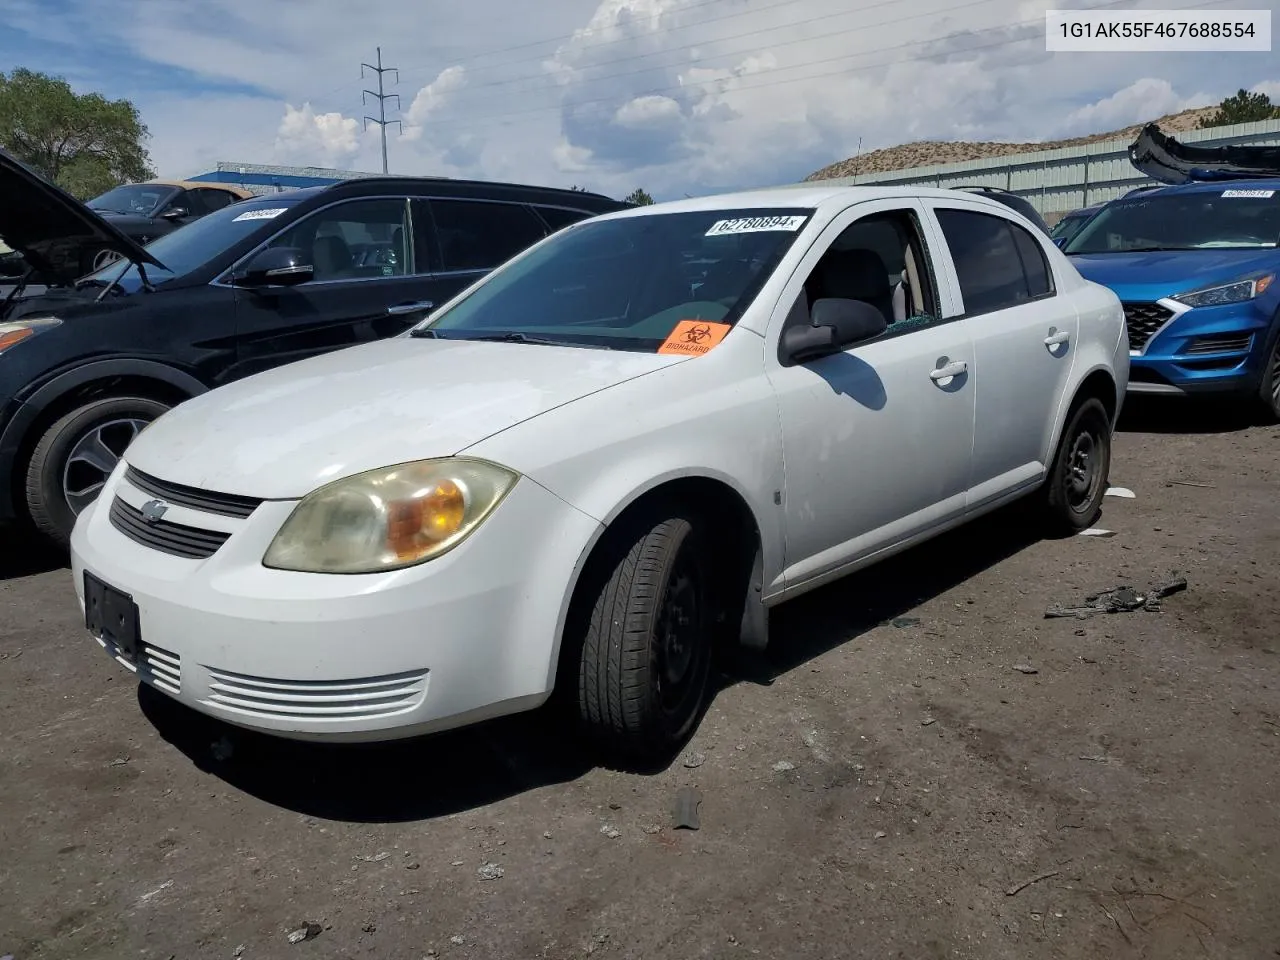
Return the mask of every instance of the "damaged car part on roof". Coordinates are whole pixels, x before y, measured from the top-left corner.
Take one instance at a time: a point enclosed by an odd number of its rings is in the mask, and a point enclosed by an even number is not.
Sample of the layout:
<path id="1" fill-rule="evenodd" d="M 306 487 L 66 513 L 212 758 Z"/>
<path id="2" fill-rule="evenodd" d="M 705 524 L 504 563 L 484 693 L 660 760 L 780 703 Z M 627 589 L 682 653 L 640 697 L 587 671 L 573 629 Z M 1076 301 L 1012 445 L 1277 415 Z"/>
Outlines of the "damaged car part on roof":
<path id="1" fill-rule="evenodd" d="M 1161 131 L 1157 124 L 1151 123 L 1144 128 L 1129 149 L 1130 162 L 1141 173 L 1165 184 L 1177 185 L 1195 182 L 1280 177 L 1280 146 L 1229 145 L 1205 147 L 1182 143 Z"/>

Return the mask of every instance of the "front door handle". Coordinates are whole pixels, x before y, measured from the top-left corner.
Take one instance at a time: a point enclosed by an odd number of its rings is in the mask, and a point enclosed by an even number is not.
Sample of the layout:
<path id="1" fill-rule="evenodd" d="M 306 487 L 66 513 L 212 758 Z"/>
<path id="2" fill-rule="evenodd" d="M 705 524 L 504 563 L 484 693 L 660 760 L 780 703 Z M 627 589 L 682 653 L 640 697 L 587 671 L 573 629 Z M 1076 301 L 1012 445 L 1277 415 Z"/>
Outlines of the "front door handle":
<path id="1" fill-rule="evenodd" d="M 966 372 L 968 364 L 964 361 L 955 361 L 934 369 L 930 374 L 930 378 L 936 382 L 950 379 Z"/>
<path id="2" fill-rule="evenodd" d="M 1043 341 L 1045 345 L 1051 348 L 1067 343 L 1071 337 L 1068 331 L 1057 331 L 1056 328 L 1050 328 L 1049 335 Z"/>
<path id="3" fill-rule="evenodd" d="M 435 304 L 431 301 L 414 301 L 388 306 L 386 311 L 388 315 L 396 316 L 403 315 L 426 312 L 434 309 Z"/>

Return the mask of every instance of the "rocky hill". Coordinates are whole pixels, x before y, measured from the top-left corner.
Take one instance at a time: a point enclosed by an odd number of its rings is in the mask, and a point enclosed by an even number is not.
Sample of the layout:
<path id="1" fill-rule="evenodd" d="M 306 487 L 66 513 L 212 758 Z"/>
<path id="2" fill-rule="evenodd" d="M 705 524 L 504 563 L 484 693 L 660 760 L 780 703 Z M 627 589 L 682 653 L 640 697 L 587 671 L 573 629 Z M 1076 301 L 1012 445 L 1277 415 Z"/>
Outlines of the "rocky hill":
<path id="1" fill-rule="evenodd" d="M 1068 147 L 1108 140 L 1133 140 L 1144 126 L 1140 124 L 1109 132 L 1055 141 L 1028 143 L 923 141 L 876 150 L 832 164 L 808 176 L 805 180 L 817 180 L 871 173 L 887 172 L 922 166 L 953 163 Z M 1214 113 L 1218 107 L 1207 107 L 1184 111 L 1163 117 L 1156 121 L 1165 132 L 1176 133 L 1197 129 L 1202 118 Z"/>

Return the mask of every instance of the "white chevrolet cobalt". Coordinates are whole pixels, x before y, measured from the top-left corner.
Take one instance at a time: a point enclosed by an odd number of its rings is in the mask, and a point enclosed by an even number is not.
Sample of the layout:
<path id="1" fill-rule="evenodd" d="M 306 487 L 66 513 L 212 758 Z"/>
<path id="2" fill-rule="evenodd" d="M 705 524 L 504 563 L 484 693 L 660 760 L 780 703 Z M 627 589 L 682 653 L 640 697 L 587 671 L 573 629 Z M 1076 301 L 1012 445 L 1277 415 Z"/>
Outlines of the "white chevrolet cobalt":
<path id="1" fill-rule="evenodd" d="M 961 191 L 813 186 L 686 200 L 604 215 L 561 230 L 477 282 L 405 335 L 298 362 L 214 390 L 172 409 L 139 435 L 73 532 L 73 573 L 88 629 L 112 657 L 164 694 L 230 723 L 300 739 L 381 740 L 425 733 L 540 706 L 557 690 L 616 758 L 664 756 L 691 732 L 707 699 L 710 658 L 720 643 L 765 644 L 769 608 L 1025 494 L 1038 498 L 1045 518 L 1067 532 L 1093 523 L 1105 495 L 1112 433 L 1129 372 L 1123 309 L 1112 291 L 1084 280 L 1042 231 L 999 202 Z M 290 299 L 289 276 L 276 288 L 245 295 Z"/>

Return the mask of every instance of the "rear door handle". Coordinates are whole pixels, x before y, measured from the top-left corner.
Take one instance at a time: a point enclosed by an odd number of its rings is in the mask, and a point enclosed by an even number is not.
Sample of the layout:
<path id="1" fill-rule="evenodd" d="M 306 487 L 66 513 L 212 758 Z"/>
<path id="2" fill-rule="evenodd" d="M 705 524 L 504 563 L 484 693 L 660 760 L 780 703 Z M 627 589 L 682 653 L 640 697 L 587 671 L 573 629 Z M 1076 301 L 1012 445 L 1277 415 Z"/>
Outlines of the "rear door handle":
<path id="1" fill-rule="evenodd" d="M 966 361 L 955 361 L 934 369 L 930 374 L 930 378 L 936 382 L 949 379 L 964 373 L 968 370 Z"/>
<path id="2" fill-rule="evenodd" d="M 1057 331 L 1051 327 L 1049 335 L 1043 341 L 1046 346 L 1053 347 L 1069 342 L 1070 337 L 1069 331 Z"/>
<path id="3" fill-rule="evenodd" d="M 433 301 L 417 301 L 397 304 L 388 306 L 386 311 L 388 315 L 397 316 L 417 313 L 429 311 L 433 309 L 435 305 Z"/>

